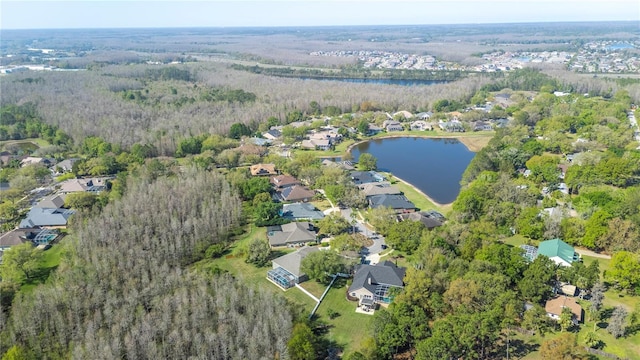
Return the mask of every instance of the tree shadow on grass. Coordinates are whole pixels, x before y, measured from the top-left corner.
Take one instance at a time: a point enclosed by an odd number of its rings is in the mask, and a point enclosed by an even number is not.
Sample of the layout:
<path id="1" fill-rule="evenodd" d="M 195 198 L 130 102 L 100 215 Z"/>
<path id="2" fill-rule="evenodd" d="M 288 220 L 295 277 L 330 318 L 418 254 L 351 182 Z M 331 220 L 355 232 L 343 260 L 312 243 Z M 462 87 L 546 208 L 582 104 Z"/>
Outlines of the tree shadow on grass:
<path id="1" fill-rule="evenodd" d="M 36 284 L 43 283 L 48 279 L 49 275 L 55 271 L 58 267 L 58 265 L 54 265 L 56 266 L 49 267 L 45 267 L 35 270 L 26 283 L 27 284 Z"/>
<path id="2" fill-rule="evenodd" d="M 511 339 L 509 342 L 509 357 L 515 359 L 523 358 L 530 353 L 537 351 L 540 345 L 536 343 L 530 343 L 520 339 Z M 503 339 L 502 343 L 497 347 L 495 352 L 498 358 L 501 354 L 506 356 L 507 352 L 507 342 Z"/>

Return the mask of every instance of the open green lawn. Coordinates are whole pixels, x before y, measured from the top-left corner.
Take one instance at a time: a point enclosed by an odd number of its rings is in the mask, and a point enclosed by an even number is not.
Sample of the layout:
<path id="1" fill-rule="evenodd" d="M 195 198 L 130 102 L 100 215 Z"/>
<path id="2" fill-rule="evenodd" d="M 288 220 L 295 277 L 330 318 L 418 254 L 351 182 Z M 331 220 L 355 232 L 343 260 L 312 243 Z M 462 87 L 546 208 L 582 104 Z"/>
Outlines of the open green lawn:
<path id="1" fill-rule="evenodd" d="M 343 349 L 343 353 L 347 353 L 359 350 L 362 346 L 362 342 L 368 337 L 372 335 L 371 331 L 373 323 L 373 316 L 365 314 L 355 313 L 357 302 L 351 302 L 346 299 L 346 293 L 347 287 L 344 280 L 336 282 L 328 293 L 318 309 L 316 315 L 319 321 L 329 326 L 327 337 L 338 346 Z M 340 315 L 331 320 L 327 314 L 331 311 L 337 312 Z"/>
<path id="2" fill-rule="evenodd" d="M 385 175 L 399 190 L 403 192 L 406 197 L 412 202 L 421 210 L 428 210 L 433 209 L 438 211 L 446 215 L 449 211 L 451 209 L 451 205 L 446 205 L 440 206 L 435 204 L 427 197 L 417 191 L 412 187 L 403 182 L 395 180 L 392 174 L 386 172 Z"/>
<path id="3" fill-rule="evenodd" d="M 42 259 L 42 268 L 36 276 L 30 281 L 24 284 L 20 288 L 21 293 L 28 293 L 32 291 L 40 284 L 45 282 L 51 273 L 57 268 L 61 261 L 61 256 L 64 249 L 64 244 L 58 243 L 53 245 L 50 249 L 44 251 Z"/>
<path id="4" fill-rule="evenodd" d="M 28 138 L 30 139 L 14 140 L 8 140 L 0 141 L 0 149 L 7 145 L 14 144 L 32 144 L 39 148 L 40 147 L 45 147 L 50 145 L 46 140 L 39 138 Z"/>

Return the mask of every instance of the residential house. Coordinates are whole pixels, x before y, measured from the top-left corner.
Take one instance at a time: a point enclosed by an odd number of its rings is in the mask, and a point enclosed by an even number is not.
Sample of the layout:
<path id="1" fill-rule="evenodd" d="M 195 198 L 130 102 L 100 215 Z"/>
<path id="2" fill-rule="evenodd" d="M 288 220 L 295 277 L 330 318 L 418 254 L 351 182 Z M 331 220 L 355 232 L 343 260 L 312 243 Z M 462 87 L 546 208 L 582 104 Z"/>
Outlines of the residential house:
<path id="1" fill-rule="evenodd" d="M 20 245 L 27 242 L 32 242 L 34 246 L 47 245 L 59 235 L 55 230 L 36 228 L 17 228 L 0 235 L 0 251 L 7 250 L 13 246 Z"/>
<path id="2" fill-rule="evenodd" d="M 69 179 L 60 183 L 60 188 L 59 193 L 63 194 L 67 194 L 77 192 L 89 192 L 98 193 L 107 189 L 108 185 L 108 181 L 114 177 L 104 177 L 102 178 Z"/>
<path id="3" fill-rule="evenodd" d="M 287 202 L 307 202 L 312 200 L 315 195 L 315 192 L 302 185 L 296 185 L 292 186 L 286 187 L 276 192 L 277 200 Z"/>
<path id="4" fill-rule="evenodd" d="M 559 296 L 555 298 L 550 300 L 545 303 L 545 311 L 547 312 L 547 316 L 557 321 L 560 320 L 560 317 L 564 308 L 569 308 L 573 314 L 572 319 L 573 323 L 577 325 L 583 321 L 583 310 L 581 306 L 576 302 L 574 298 L 565 296 Z"/>
<path id="5" fill-rule="evenodd" d="M 403 281 L 405 274 L 406 268 L 398 267 L 393 263 L 389 261 L 385 261 L 375 265 L 361 264 L 357 266 L 352 283 L 348 290 L 348 298 L 354 301 L 358 301 L 360 306 L 372 307 L 376 304 L 388 304 L 392 302 L 393 298 L 392 289 L 402 289 L 404 285 Z"/>
<path id="6" fill-rule="evenodd" d="M 404 131 L 404 127 L 403 126 L 400 122 L 392 120 L 385 120 L 383 124 L 383 126 L 387 132 L 400 131 Z"/>
<path id="7" fill-rule="evenodd" d="M 76 212 L 72 210 L 57 208 L 46 208 L 32 207 L 25 217 L 20 223 L 18 228 L 32 228 L 36 227 L 51 228 L 62 228 L 66 227 L 70 216 Z"/>
<path id="8" fill-rule="evenodd" d="M 387 182 L 376 182 L 374 183 L 366 183 L 357 186 L 363 193 L 367 197 L 377 195 L 381 195 L 386 194 L 390 195 L 403 193 L 396 187 Z"/>
<path id="9" fill-rule="evenodd" d="M 355 185 L 361 185 L 367 183 L 377 183 L 382 182 L 386 179 L 382 175 L 374 171 L 354 171 L 350 173 L 351 179 Z"/>
<path id="10" fill-rule="evenodd" d="M 280 190 L 289 187 L 297 185 L 300 185 L 300 181 L 295 178 L 295 177 L 288 175 L 277 175 L 279 176 L 275 176 L 270 179 L 270 183 L 273 185 L 276 190 Z"/>
<path id="11" fill-rule="evenodd" d="M 80 159 L 76 158 L 72 158 L 70 159 L 66 159 L 62 161 L 55 166 L 56 169 L 59 169 L 59 173 L 65 173 L 72 172 L 74 164 L 80 160 Z"/>
<path id="12" fill-rule="evenodd" d="M 315 242 L 317 238 L 317 233 L 313 224 L 306 222 L 294 222 L 282 225 L 269 226 L 267 229 L 267 235 L 269 243 L 272 247 L 287 246 L 296 246 L 303 245 L 309 242 Z"/>
<path id="13" fill-rule="evenodd" d="M 538 247 L 538 255 L 545 255 L 557 264 L 564 267 L 570 266 L 575 261 L 579 261 L 580 257 L 575 251 L 573 247 L 569 245 L 565 242 L 559 239 L 554 239 L 541 242 Z"/>
<path id="14" fill-rule="evenodd" d="M 301 264 L 303 259 L 310 254 L 321 250 L 317 247 L 311 247 L 305 246 L 296 251 L 282 256 L 272 260 L 272 270 L 269 270 L 266 278 L 284 290 L 286 290 L 308 279 L 307 275 L 301 271 Z"/>
<path id="15" fill-rule="evenodd" d="M 404 110 L 402 110 L 393 114 L 393 118 L 396 118 L 400 116 L 404 118 L 405 119 L 409 119 L 414 117 L 412 113 L 408 111 Z"/>
<path id="16" fill-rule="evenodd" d="M 431 112 L 421 112 L 417 114 L 416 115 L 415 117 L 420 120 L 428 120 L 432 117 L 433 113 Z"/>
<path id="17" fill-rule="evenodd" d="M 246 142 L 251 144 L 264 147 L 269 145 L 272 144 L 273 140 L 266 139 L 264 138 L 253 137 L 246 139 Z"/>
<path id="18" fill-rule="evenodd" d="M 464 127 L 461 122 L 457 121 L 452 121 L 446 122 L 441 120 L 438 124 L 439 128 L 444 131 L 449 132 L 463 132 L 465 131 Z"/>
<path id="19" fill-rule="evenodd" d="M 501 118 L 497 119 L 491 120 L 496 128 L 503 128 L 507 126 L 509 122 L 509 120 L 505 118 Z"/>
<path id="20" fill-rule="evenodd" d="M 250 171 L 252 176 L 271 176 L 276 175 L 278 174 L 275 167 L 275 164 L 256 164 L 250 166 Z"/>
<path id="21" fill-rule="evenodd" d="M 275 129 L 272 129 L 262 134 L 263 138 L 270 140 L 275 140 L 279 139 L 282 135 L 282 134 L 279 130 Z"/>
<path id="22" fill-rule="evenodd" d="M 327 139 L 306 139 L 301 142 L 301 147 L 304 148 L 314 150 L 316 149 L 326 151 L 331 149 L 332 144 L 331 140 Z"/>
<path id="23" fill-rule="evenodd" d="M 280 215 L 284 218 L 289 220 L 296 221 L 306 220 L 308 221 L 319 220 L 325 217 L 324 216 L 323 212 L 315 208 L 314 204 L 306 203 L 295 203 L 291 204 L 284 204 Z"/>
<path id="24" fill-rule="evenodd" d="M 323 166 L 332 167 L 336 167 L 349 171 L 351 171 L 355 169 L 352 162 L 347 160 L 343 161 L 333 161 L 329 159 L 323 159 L 321 163 Z"/>
<path id="25" fill-rule="evenodd" d="M 443 222 L 444 222 L 441 218 L 432 216 L 429 212 L 413 212 L 409 213 L 398 214 L 399 219 L 403 221 L 407 220 L 414 221 L 419 221 L 423 223 L 426 228 L 430 230 L 437 227 L 442 226 Z"/>
<path id="26" fill-rule="evenodd" d="M 423 120 L 417 120 L 410 123 L 410 130 L 413 131 L 432 131 L 433 129 L 433 125 Z"/>
<path id="27" fill-rule="evenodd" d="M 48 196 L 44 198 L 35 205 L 35 207 L 44 208 L 51 208 L 56 209 L 64 207 L 65 200 L 65 196 L 64 195 L 54 194 L 55 195 Z"/>
<path id="28" fill-rule="evenodd" d="M 376 195 L 368 197 L 367 200 L 371 208 L 386 207 L 390 208 L 396 211 L 396 213 L 405 213 L 412 212 L 416 211 L 416 206 L 403 195 L 399 194 L 393 195 L 384 194 L 380 195 Z"/>
<path id="29" fill-rule="evenodd" d="M 371 123 L 369 124 L 368 125 L 368 130 L 367 135 L 374 135 L 379 133 L 384 130 L 383 128 Z"/>
<path id="30" fill-rule="evenodd" d="M 493 130 L 492 124 L 488 122 L 484 121 L 476 121 L 471 123 L 471 129 L 474 131 L 489 131 Z"/>
<path id="31" fill-rule="evenodd" d="M 21 166 L 23 167 L 31 165 L 39 164 L 47 166 L 51 165 L 51 161 L 48 159 L 37 157 L 30 157 L 30 156 L 21 160 Z"/>

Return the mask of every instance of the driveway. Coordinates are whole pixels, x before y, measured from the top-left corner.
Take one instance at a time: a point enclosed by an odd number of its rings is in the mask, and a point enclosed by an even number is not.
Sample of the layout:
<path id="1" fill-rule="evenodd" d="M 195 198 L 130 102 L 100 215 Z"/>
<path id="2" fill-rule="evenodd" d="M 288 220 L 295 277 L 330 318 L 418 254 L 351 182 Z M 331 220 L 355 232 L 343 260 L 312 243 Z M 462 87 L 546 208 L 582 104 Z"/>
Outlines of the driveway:
<path id="1" fill-rule="evenodd" d="M 373 254 L 377 254 L 383 251 L 383 245 L 385 245 L 384 237 L 381 235 L 376 233 L 368 228 L 365 224 L 363 220 L 358 217 L 360 216 L 355 216 L 356 222 L 354 226 L 355 227 L 355 231 L 362 234 L 373 241 L 373 244 L 365 249 L 362 250 L 361 253 L 366 256 Z M 350 223 L 355 219 L 352 216 L 353 211 L 350 207 L 346 209 L 341 209 L 340 211 L 342 216 Z"/>

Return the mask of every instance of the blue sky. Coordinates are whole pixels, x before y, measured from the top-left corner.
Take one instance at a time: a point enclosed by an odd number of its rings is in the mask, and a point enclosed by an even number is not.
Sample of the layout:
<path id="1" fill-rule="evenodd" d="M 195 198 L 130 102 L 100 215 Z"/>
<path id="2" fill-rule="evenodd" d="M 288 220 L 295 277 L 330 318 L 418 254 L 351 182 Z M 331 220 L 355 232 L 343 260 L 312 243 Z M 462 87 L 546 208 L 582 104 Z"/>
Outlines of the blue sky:
<path id="1" fill-rule="evenodd" d="M 153 1 L 149 0 L 127 1 L 53 1 L 14 1 L 0 0 L 0 29 L 59 28 L 118 28 L 163 27 L 226 27 L 249 26 L 321 26 L 344 25 L 392 25 L 531 22 L 632 20 L 640 22 L 640 1 L 634 0 L 538 0 L 533 1 L 509 0 L 436 0 L 391 1 L 387 0 L 351 1 L 331 0 L 317 1 L 307 0 L 283 1 L 263 0 Z"/>

